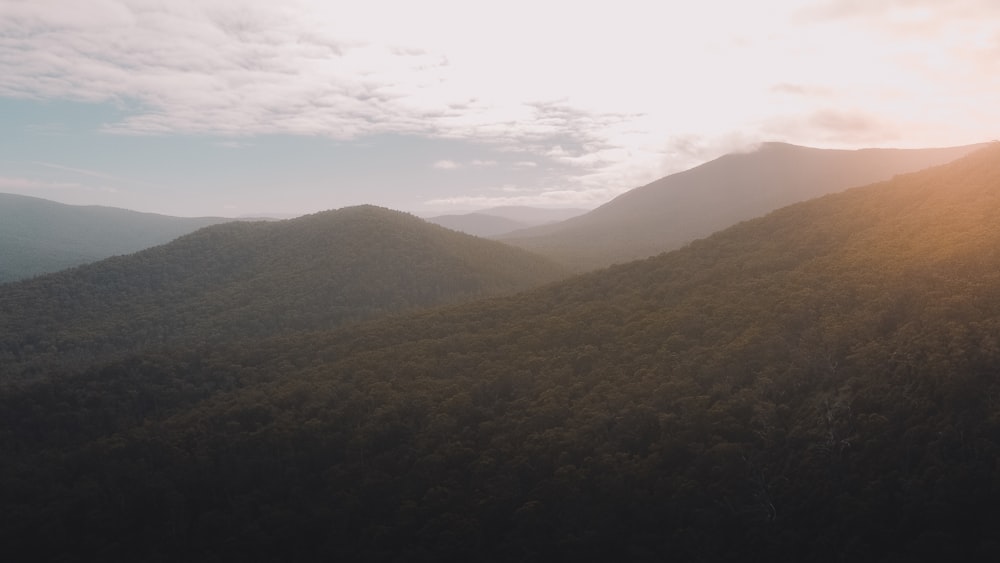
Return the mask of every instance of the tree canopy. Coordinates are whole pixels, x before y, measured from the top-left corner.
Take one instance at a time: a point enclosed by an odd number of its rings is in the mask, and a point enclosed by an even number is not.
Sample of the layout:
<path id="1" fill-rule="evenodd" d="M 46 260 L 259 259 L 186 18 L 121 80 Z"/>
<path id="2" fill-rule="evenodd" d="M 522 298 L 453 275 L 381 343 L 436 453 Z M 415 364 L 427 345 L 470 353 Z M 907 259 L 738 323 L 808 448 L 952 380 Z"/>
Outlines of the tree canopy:
<path id="1" fill-rule="evenodd" d="M 0 286 L 0 376 L 27 375 L 180 342 L 218 343 L 234 339 L 244 340 L 301 330 L 323 329 L 386 314 L 530 288 L 565 277 L 568 273 L 549 261 L 516 248 L 444 229 L 407 214 L 369 205 L 326 212 L 280 222 L 234 222 L 206 228 L 159 247 L 27 281 Z"/>
<path id="2" fill-rule="evenodd" d="M 550 560 L 831 561 L 995 561 L 999 555 L 1000 428 L 1000 146 L 992 146 L 955 163 L 778 210 L 661 256 L 603 270 L 526 292 L 393 316 L 331 330 L 289 331 L 206 346 L 190 341 L 5 385 L 0 394 L 0 505 L 4 545 L 28 559 L 189 560 L 546 561 Z"/>

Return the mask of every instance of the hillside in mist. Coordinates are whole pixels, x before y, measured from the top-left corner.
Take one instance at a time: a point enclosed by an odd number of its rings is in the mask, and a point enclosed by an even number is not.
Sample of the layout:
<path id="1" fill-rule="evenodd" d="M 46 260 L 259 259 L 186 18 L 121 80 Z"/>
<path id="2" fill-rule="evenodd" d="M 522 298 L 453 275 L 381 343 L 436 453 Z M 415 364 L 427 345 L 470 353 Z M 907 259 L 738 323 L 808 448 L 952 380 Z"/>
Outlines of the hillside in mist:
<path id="1" fill-rule="evenodd" d="M 462 214 L 441 215 L 428 218 L 428 221 L 451 229 L 481 237 L 494 237 L 518 230 L 558 222 L 586 213 L 586 209 L 566 208 L 557 208 L 551 209 L 522 206 L 503 206 Z"/>
<path id="2" fill-rule="evenodd" d="M 868 149 L 851 151 L 808 148 L 781 143 L 766 143 L 753 152 L 729 154 L 690 170 L 671 175 L 626 193 L 588 213 L 560 223 L 513 232 L 499 237 L 506 242 L 543 254 L 582 271 L 650 256 L 676 248 L 721 229 L 790 204 L 848 188 L 889 179 L 895 175 L 949 162 L 983 146 L 979 145 L 936 149 Z"/>
<path id="3" fill-rule="evenodd" d="M 0 287 L 0 360 L 9 374 L 25 366 L 38 373 L 40 358 L 60 365 L 69 358 L 79 361 L 183 341 L 209 343 L 232 339 L 249 339 L 296 330 L 323 329 L 392 312 L 522 290 L 564 277 L 566 272 L 550 262 L 519 249 L 444 229 L 408 214 L 363 205 L 276 222 L 233 222 L 206 228 L 159 247 Z"/>
<path id="4" fill-rule="evenodd" d="M 0 193 L 0 284 L 56 271 L 118 255 L 128 254 L 167 242 L 203 227 L 232 220 L 212 217 L 192 218 L 174 217 L 108 207 L 67 205 L 33 197 Z"/>
<path id="5" fill-rule="evenodd" d="M 90 366 L 68 363 L 45 379 L 0 387 L 1 539 L 9 552 L 47 561 L 61 558 L 114 560 L 608 561 L 995 561 L 999 557 L 1000 473 L 1000 146 L 994 145 L 954 163 L 787 207 L 672 252 L 515 295 L 382 319 L 333 331 L 285 332 L 278 338 L 234 341 L 210 348 L 188 343 Z"/>
<path id="6" fill-rule="evenodd" d="M 530 227 L 531 225 L 506 218 L 482 213 L 442 215 L 428 218 L 427 221 L 449 229 L 481 237 L 491 237 Z"/>

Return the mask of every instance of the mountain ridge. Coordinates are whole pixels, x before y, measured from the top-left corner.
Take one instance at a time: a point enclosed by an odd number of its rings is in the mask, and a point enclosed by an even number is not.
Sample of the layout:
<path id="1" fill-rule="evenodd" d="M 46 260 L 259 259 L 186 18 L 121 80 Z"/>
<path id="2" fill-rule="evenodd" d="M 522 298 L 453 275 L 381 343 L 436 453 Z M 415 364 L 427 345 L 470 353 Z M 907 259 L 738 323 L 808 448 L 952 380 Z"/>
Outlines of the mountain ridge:
<path id="1" fill-rule="evenodd" d="M 440 215 L 426 218 L 428 221 L 459 231 L 478 236 L 497 238 L 510 232 L 535 226 L 558 222 L 586 212 L 586 209 L 565 208 L 553 209 L 522 206 L 501 206 L 460 214 Z"/>
<path id="2" fill-rule="evenodd" d="M 519 290 L 558 279 L 567 273 L 547 260 L 516 248 L 444 229 L 408 214 L 374 206 L 359 206 L 318 213 L 284 221 L 232 222 L 201 229 L 163 246 L 7 285 L 0 289 L 0 330 L 9 336 L 3 351 L 11 363 L 23 355 L 22 348 L 59 350 L 64 355 L 70 347 L 87 356 L 87 349 L 130 350 L 156 342 L 174 341 L 190 332 L 212 334 L 217 338 L 258 336 L 280 330 L 320 328 L 402 310 Z"/>
<path id="3" fill-rule="evenodd" d="M 743 220 L 750 219 L 786 205 L 853 187 L 889 179 L 893 176 L 948 162 L 985 146 L 984 144 L 955 147 L 920 149 L 870 149 L 848 150 L 820 149 L 781 143 L 764 143 L 755 151 L 728 154 L 694 168 L 673 174 L 629 191 L 588 213 L 560 223 L 513 232 L 497 237 L 503 241 L 546 255 L 578 269 L 589 269 L 649 256 L 673 249 Z"/>
<path id="4" fill-rule="evenodd" d="M 0 283 L 9 282 L 53 272 L 116 255 L 128 254 L 164 243 L 203 227 L 233 220 L 216 217 L 184 218 L 96 205 L 69 205 L 30 196 L 0 193 Z"/>

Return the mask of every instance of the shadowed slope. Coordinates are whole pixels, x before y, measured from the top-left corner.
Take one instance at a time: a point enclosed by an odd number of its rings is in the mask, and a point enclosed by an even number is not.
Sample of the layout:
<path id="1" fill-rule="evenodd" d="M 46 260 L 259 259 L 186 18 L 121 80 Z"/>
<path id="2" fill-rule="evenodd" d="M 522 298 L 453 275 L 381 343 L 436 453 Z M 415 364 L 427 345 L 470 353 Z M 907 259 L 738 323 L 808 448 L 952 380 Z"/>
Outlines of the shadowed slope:
<path id="1" fill-rule="evenodd" d="M 108 207 L 67 205 L 32 197 L 0 193 L 0 284 L 60 270 L 117 255 L 127 254 L 167 242 L 206 226 L 231 221 L 231 219 L 209 217 L 197 218 L 184 218 L 137 212 Z"/>
<path id="2" fill-rule="evenodd" d="M 386 313 L 525 289 L 563 277 L 564 271 L 544 259 L 512 247 L 450 231 L 407 214 L 365 205 L 276 222 L 235 222 L 203 229 L 164 246 L 39 278 L 0 287 L 0 321 L 6 370 L 40 352 L 54 360 L 68 356 L 92 357 L 176 341 L 214 341 L 230 338 L 250 338 L 294 330 L 325 328 Z"/>

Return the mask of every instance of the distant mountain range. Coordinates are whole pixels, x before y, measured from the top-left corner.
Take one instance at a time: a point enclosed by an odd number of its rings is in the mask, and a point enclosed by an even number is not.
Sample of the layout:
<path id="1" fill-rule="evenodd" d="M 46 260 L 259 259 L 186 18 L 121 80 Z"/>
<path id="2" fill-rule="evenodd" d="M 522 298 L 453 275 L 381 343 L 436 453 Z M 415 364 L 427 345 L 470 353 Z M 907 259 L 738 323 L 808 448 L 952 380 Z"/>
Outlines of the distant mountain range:
<path id="1" fill-rule="evenodd" d="M 952 161 L 984 145 L 926 149 L 868 149 L 852 151 L 808 148 L 781 143 L 766 143 L 753 152 L 731 154 L 627 192 L 592 211 L 580 209 L 547 209 L 518 206 L 497 207 L 464 214 L 435 216 L 425 220 L 463 233 L 492 238 L 548 257 L 578 272 L 659 254 L 729 226 L 792 203 Z M 101 207 L 69 206 L 35 198 L 0 193 L 0 284 L 162 244 L 206 225 L 232 220 L 220 218 L 179 218 Z"/>
<path id="2" fill-rule="evenodd" d="M 0 448 L 0 540 L 13 560 L 190 561 L 943 561 L 996 561 L 1000 555 L 1000 376 L 1000 145 L 993 145 L 945 165 L 785 207 L 669 252 L 519 293 L 337 327 L 338 306 L 369 312 L 466 290 L 529 285 L 555 274 L 535 258 L 377 208 L 347 209 L 280 223 L 219 225 L 137 255 L 0 287 Z M 148 344 L 116 357 L 100 356 L 100 344 L 113 337 L 126 347 L 144 334 Z M 745 154 L 716 164 L 729 174 L 759 159 Z M 32 378 L 11 382 L 14 369 L 35 370 Z M 77 345 L 96 345 L 85 362 Z M 485 258 L 495 269 L 470 266 Z"/>
<path id="3" fill-rule="evenodd" d="M 217 342 L 234 339 L 249 339 L 296 330 L 316 330 L 395 312 L 522 290 L 565 277 L 568 271 L 543 258 L 514 247 L 445 229 L 408 214 L 369 205 L 308 215 L 285 221 L 233 222 L 204 228 L 164 245 L 0 287 L 0 360 L 10 375 L 24 358 L 41 354 L 45 359 L 74 358 L 79 362 L 179 342 Z"/>
<path id="4" fill-rule="evenodd" d="M 108 207 L 67 205 L 28 196 L 0 193 L 0 283 L 9 282 L 59 270 L 117 255 L 129 254 L 155 245 L 162 244 L 206 226 L 233 220 L 213 217 L 195 218 L 172 217 Z"/>
<path id="5" fill-rule="evenodd" d="M 729 226 L 790 204 L 852 187 L 889 179 L 898 174 L 911 172 L 952 161 L 985 145 L 973 145 L 947 148 L 836 150 L 810 148 L 780 143 L 766 143 L 753 152 L 729 154 L 695 168 L 669 176 L 627 192 L 590 212 L 559 223 L 515 231 L 496 238 L 550 257 L 579 270 L 586 270 L 654 255 L 675 248 Z"/>
<path id="6" fill-rule="evenodd" d="M 464 214 L 441 215 L 427 218 L 427 221 L 458 231 L 482 237 L 494 237 L 518 230 L 540 225 L 550 224 L 561 221 L 586 213 L 587 209 L 568 208 L 552 209 L 521 206 L 501 206 Z"/>

